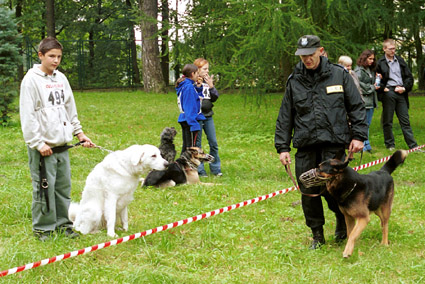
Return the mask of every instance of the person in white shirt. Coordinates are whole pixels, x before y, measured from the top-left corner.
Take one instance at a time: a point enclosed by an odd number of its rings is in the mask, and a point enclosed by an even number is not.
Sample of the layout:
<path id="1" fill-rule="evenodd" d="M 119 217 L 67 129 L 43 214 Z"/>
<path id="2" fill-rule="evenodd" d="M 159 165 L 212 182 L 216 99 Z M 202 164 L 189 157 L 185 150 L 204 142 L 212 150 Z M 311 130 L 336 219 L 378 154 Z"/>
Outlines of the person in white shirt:
<path id="1" fill-rule="evenodd" d="M 67 237 L 74 238 L 79 236 L 72 229 L 72 223 L 68 217 L 68 210 L 70 202 L 71 180 L 70 162 L 66 145 L 76 136 L 83 146 L 88 147 L 95 146 L 92 142 L 83 132 L 78 116 L 72 90 L 68 81 L 64 74 L 57 70 L 62 58 L 63 47 L 59 41 L 52 37 L 47 37 L 40 42 L 38 53 L 41 64 L 36 64 L 29 70 L 21 82 L 20 97 L 20 116 L 23 135 L 28 148 L 29 165 L 31 174 L 33 190 L 32 213 L 33 233 L 41 241 L 45 241 L 51 238 L 55 231 L 62 233 Z"/>

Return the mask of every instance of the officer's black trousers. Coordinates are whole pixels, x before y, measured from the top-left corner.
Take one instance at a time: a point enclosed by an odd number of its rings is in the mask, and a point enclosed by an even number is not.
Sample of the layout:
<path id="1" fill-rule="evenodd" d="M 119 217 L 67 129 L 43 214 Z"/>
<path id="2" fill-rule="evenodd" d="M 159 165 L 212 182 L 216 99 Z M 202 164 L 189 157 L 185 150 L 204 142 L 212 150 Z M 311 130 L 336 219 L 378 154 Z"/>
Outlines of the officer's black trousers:
<path id="1" fill-rule="evenodd" d="M 321 145 L 316 147 L 300 148 L 295 155 L 295 161 L 296 175 L 300 189 L 303 193 L 316 194 L 324 190 L 322 195 L 328 203 L 328 207 L 335 213 L 337 218 L 341 224 L 345 224 L 345 219 L 339 208 L 335 199 L 322 187 L 317 187 L 305 188 L 299 180 L 299 176 L 303 173 L 313 168 L 315 168 L 323 161 L 334 157 L 339 150 L 344 149 L 344 145 Z M 321 196 L 313 197 L 302 195 L 302 206 L 307 226 L 313 229 L 323 226 L 325 224 L 325 220 Z"/>

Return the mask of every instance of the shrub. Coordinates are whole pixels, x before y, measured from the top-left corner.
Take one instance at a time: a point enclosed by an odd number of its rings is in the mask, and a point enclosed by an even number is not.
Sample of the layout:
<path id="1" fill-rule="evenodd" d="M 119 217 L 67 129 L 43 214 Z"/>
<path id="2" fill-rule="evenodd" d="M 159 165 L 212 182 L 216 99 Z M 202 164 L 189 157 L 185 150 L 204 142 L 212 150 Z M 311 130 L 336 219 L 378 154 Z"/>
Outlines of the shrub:
<path id="1" fill-rule="evenodd" d="M 9 115 L 12 109 L 11 105 L 16 97 L 18 92 L 17 71 L 17 67 L 19 64 L 20 59 L 19 52 L 19 43 L 20 37 L 18 33 L 16 21 L 13 16 L 13 12 L 4 7 L 0 7 L 0 19 L 5 19 L 0 22 L 0 87 L 0 123 L 3 125 L 7 124 L 10 118 Z"/>

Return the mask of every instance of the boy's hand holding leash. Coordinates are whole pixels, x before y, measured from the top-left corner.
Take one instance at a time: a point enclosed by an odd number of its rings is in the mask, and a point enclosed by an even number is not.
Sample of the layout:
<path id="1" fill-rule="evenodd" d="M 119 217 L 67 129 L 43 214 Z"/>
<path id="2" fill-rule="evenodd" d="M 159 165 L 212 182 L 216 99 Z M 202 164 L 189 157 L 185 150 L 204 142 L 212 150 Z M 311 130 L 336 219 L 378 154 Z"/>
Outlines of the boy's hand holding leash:
<path id="1" fill-rule="evenodd" d="M 92 148 L 97 146 L 92 142 L 90 138 L 89 138 L 82 132 L 81 132 L 76 135 L 79 141 L 84 143 L 81 144 L 83 147 Z"/>

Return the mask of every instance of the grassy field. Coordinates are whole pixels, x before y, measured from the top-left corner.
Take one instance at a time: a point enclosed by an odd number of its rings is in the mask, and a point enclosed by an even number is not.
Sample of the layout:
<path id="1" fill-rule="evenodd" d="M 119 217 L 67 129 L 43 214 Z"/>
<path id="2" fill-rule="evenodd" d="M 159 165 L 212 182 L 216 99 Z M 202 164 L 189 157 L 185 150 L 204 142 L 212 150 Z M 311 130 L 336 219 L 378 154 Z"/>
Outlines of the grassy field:
<path id="1" fill-rule="evenodd" d="M 310 231 L 305 225 L 298 192 L 293 192 L 193 223 L 90 253 L 3 277 L 0 282 L 5 283 L 419 283 L 425 283 L 425 204 L 423 197 L 425 186 L 425 153 L 411 153 L 404 164 L 394 172 L 396 191 L 389 228 L 390 247 L 380 246 L 381 232 L 377 216 L 372 216 L 370 224 L 362 234 L 350 259 L 342 259 L 343 246 L 338 246 L 334 241 L 335 218 L 324 202 L 326 218 L 325 231 L 326 245 L 319 250 L 313 251 L 307 249 L 311 239 Z M 215 106 L 215 120 L 224 177 L 218 178 L 210 176 L 205 181 L 220 184 L 213 186 L 181 186 L 169 189 L 138 188 L 129 209 L 129 232 L 118 231 L 120 238 L 286 188 L 291 187 L 291 182 L 280 163 L 274 148 L 274 127 L 283 94 L 252 96 L 223 93 Z M 105 242 L 110 240 L 105 230 L 98 234 L 82 236 L 74 241 L 60 237 L 45 243 L 38 242 L 32 235 L 31 214 L 32 190 L 26 148 L 16 114 L 11 126 L 0 129 L 0 271 L 5 270 Z M 175 147 L 181 148 L 180 127 L 177 121 L 178 112 L 175 94 L 161 95 L 146 94 L 139 92 L 87 92 L 75 94 L 79 116 L 85 132 L 96 144 L 111 150 L 123 149 L 133 144 L 159 144 L 159 135 L 165 126 L 174 126 L 179 131 Z M 75 148 L 70 150 L 73 182 L 72 199 L 78 202 L 88 173 L 108 154 L 98 149 Z M 382 158 L 391 154 L 384 146 L 379 120 L 382 107 L 375 112 L 371 131 L 371 142 L 375 152 L 364 154 L 362 164 Z M 425 97 L 412 97 L 410 113 L 413 130 L 419 145 L 425 144 L 424 115 Z M 397 148 L 407 149 L 396 119 L 394 130 Z M 358 166 L 360 157 L 357 153 L 351 166 Z M 366 173 L 381 166 L 375 166 L 360 172 Z"/>

